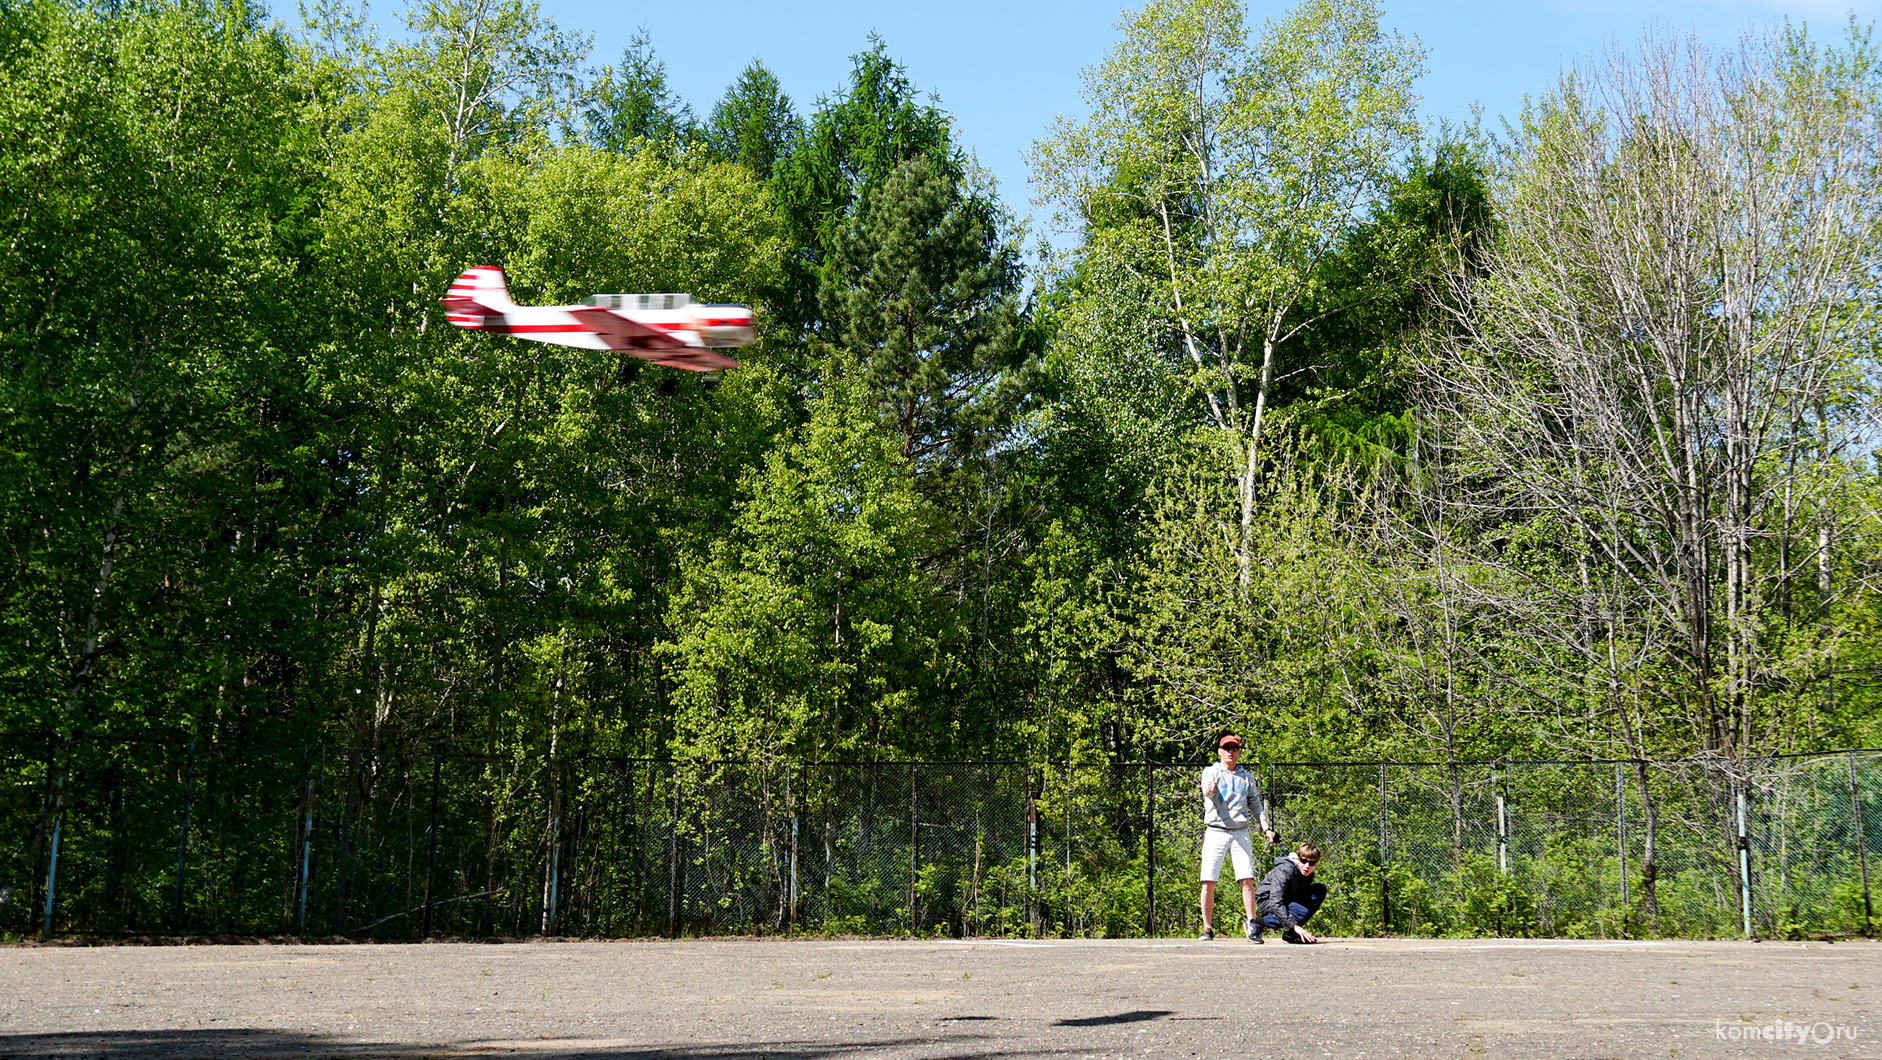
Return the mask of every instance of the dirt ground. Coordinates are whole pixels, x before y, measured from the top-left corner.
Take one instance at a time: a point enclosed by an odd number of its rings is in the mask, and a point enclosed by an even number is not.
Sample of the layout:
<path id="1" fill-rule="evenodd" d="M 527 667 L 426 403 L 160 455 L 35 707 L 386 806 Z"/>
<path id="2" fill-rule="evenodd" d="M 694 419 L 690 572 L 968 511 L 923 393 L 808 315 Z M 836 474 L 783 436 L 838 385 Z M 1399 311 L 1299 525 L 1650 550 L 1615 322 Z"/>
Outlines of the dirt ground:
<path id="1" fill-rule="evenodd" d="M 0 1055 L 44 1057 L 475 1057 L 668 1060 L 687 1058 L 961 1057 L 1486 1058 L 1882 1058 L 1882 943 L 1335 940 L 1315 947 L 1227 940 L 881 941 L 710 940 L 483 944 L 0 948 Z"/>

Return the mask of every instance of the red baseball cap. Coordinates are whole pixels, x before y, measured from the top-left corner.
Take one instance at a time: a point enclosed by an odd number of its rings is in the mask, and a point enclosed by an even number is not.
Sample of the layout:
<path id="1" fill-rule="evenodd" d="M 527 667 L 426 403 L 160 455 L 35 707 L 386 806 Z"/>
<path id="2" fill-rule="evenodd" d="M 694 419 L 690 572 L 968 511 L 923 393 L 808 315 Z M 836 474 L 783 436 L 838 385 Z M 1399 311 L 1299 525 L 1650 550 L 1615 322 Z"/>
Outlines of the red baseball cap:
<path id="1" fill-rule="evenodd" d="M 1227 734 L 1220 738 L 1218 742 L 1218 748 L 1242 748 L 1242 742 L 1239 737 L 1233 734 Z"/>

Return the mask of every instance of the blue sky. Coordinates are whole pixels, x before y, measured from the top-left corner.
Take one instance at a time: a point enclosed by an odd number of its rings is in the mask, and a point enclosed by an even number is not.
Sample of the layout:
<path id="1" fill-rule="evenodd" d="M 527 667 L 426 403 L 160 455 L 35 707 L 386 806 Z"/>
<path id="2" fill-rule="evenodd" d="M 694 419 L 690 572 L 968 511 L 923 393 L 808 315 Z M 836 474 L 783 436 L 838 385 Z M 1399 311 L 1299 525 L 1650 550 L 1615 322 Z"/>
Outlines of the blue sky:
<path id="1" fill-rule="evenodd" d="M 637 27 L 645 26 L 676 90 L 703 117 L 750 58 L 759 57 L 777 74 L 801 114 L 845 84 L 851 55 L 865 48 L 868 33 L 878 31 L 915 84 L 955 116 L 957 136 L 998 179 L 1001 196 L 1020 216 L 1031 210 L 1024 153 L 1056 114 L 1082 115 L 1081 70 L 1103 58 L 1116 38 L 1115 23 L 1125 6 L 1115 0 L 957 0 L 946 5 L 728 0 L 658 6 L 638 3 L 541 0 L 543 11 L 562 27 L 593 34 L 592 63 L 615 62 Z M 1481 101 L 1490 120 L 1517 113 L 1524 95 L 1544 91 L 1562 66 L 1598 53 L 1613 42 L 1634 40 L 1650 24 L 1693 33 L 1711 44 L 1730 44 L 1744 28 L 1786 16 L 1808 23 L 1818 40 L 1838 36 L 1849 11 L 1866 22 L 1882 15 L 1882 0 L 1779 2 L 1756 0 L 1401 0 L 1386 2 L 1385 22 L 1401 32 L 1419 37 L 1430 53 L 1420 86 L 1425 116 L 1466 119 L 1473 101 Z M 1292 4 L 1254 1 L 1248 15 L 1252 26 L 1279 15 Z"/>

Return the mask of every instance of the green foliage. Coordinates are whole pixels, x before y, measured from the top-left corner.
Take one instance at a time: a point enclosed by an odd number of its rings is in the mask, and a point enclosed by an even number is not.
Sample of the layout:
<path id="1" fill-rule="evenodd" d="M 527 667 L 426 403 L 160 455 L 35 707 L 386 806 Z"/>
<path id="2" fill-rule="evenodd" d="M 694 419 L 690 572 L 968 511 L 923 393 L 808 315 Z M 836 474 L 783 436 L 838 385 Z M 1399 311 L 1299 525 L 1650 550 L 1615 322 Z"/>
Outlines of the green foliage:
<path id="1" fill-rule="evenodd" d="M 1494 233 L 1486 149 L 1467 135 L 1444 130 L 1428 155 L 1417 149 L 1390 182 L 1378 207 L 1319 267 L 1314 285 L 1294 311 L 1295 319 L 1310 323 L 1280 364 L 1282 378 L 1273 398 L 1286 430 L 1298 438 L 1301 449 L 1318 464 L 1393 462 L 1411 446 L 1413 370 L 1408 362 L 1427 327 L 1441 326 L 1442 287 L 1452 267 L 1475 260 L 1480 245 Z"/>
<path id="2" fill-rule="evenodd" d="M 307 426 L 292 410 L 299 383 L 294 337 L 309 320 L 298 298 L 311 166 L 295 129 L 287 49 L 248 6 L 161 5 L 115 19 L 46 2 L 0 12 L 7 37 L 0 198 L 10 229 L 0 267 L 1 404 L 7 420 L 5 610 L 0 625 L 8 726 L 96 731 L 145 725 L 188 726 L 198 716 L 232 710 L 244 721 L 292 708 L 286 686 L 318 638 L 320 621 L 298 584 L 311 550 L 273 562 L 274 543 L 319 502 L 292 479 Z M 253 656 L 232 659 L 213 631 L 231 610 Z"/>
<path id="3" fill-rule="evenodd" d="M 895 440 L 876 426 L 860 371 L 839 361 L 822 376 L 825 389 L 812 403 L 808 423 L 777 447 L 742 482 L 734 524 L 690 572 L 674 606 L 676 637 L 661 649 L 673 660 L 681 744 L 702 751 L 734 746 L 764 758 L 782 755 L 813 762 L 860 753 L 937 754 L 956 737 L 919 706 L 946 689 L 952 667 L 937 632 L 945 622 L 923 558 L 933 549 L 936 515 L 917 493 Z"/>
<path id="4" fill-rule="evenodd" d="M 967 191 L 942 160 L 920 155 L 864 187 L 855 213 L 837 230 L 820 286 L 822 313 L 838 346 L 854 354 L 886 427 L 900 438 L 903 458 L 933 480 L 983 455 L 1014 407 L 1019 382 L 1008 374 L 1020 362 L 1017 252 L 1002 241 L 996 209 L 990 199 Z"/>
<path id="5" fill-rule="evenodd" d="M 1145 549 L 1130 576 L 1136 590 L 1128 606 L 1115 609 L 1113 635 L 1143 694 L 1142 725 L 1167 749 L 1206 745 L 1211 733 L 1232 730 L 1261 734 L 1265 755 L 1290 761 L 1334 757 L 1336 749 L 1378 742 L 1365 728 L 1379 705 L 1351 682 L 1364 670 L 1374 598 L 1361 559 L 1346 548 L 1339 506 L 1302 471 L 1276 482 L 1260 509 L 1253 566 L 1259 572 L 1245 592 L 1239 588 L 1233 540 L 1222 533 L 1223 512 L 1236 504 L 1229 485 L 1208 473 L 1214 455 L 1204 450 L 1161 483 Z"/>
<path id="6" fill-rule="evenodd" d="M 1158 0 L 1124 16 L 1114 51 L 1088 75 L 1092 116 L 1050 129 L 1035 158 L 1041 191 L 1075 238 L 1027 283 L 1016 224 L 938 106 L 873 39 L 840 89 L 798 117 L 774 74 L 754 59 L 700 123 L 645 36 L 583 84 L 587 45 L 525 0 L 421 0 L 389 40 L 342 0 L 317 0 L 295 40 L 242 0 L 101 5 L 29 0 L 0 7 L 0 844 L 0 931 L 19 931 L 61 826 L 64 916 L 106 931 L 319 925 L 363 935 L 414 934 L 423 891 L 410 836 L 439 837 L 437 929 L 470 934 L 659 930 L 690 900 L 680 929 L 1126 934 L 1142 929 L 1146 888 L 1159 932 L 1190 928 L 1193 790 L 1161 791 L 1139 761 L 1189 762 L 1222 727 L 1254 738 L 1291 828 L 1327 839 L 1330 930 L 1455 935 L 1735 933 L 1734 864 L 1712 842 L 1720 792 L 1678 770 L 1533 780 L 1515 805 L 1555 823 L 1511 849 L 1508 875 L 1483 852 L 1486 782 L 1462 786 L 1460 760 L 1567 753 L 1636 758 L 1874 745 L 1880 730 L 1882 496 L 1873 462 L 1874 277 L 1856 267 L 1831 299 L 1774 298 L 1732 318 L 1729 298 L 1631 317 L 1603 276 L 1666 308 L 1665 268 L 1875 243 L 1876 50 L 1862 32 L 1825 49 L 1788 28 L 1763 41 L 1721 114 L 1749 123 L 1704 203 L 1741 206 L 1823 142 L 1845 168 L 1726 226 L 1646 224 L 1636 244 L 1600 242 L 1609 205 L 1667 202 L 1705 130 L 1603 137 L 1606 120 L 1672 121 L 1649 106 L 1600 109 L 1573 79 L 1493 148 L 1474 127 L 1419 139 L 1409 121 L 1420 54 L 1368 0 L 1310 0 L 1252 28 L 1239 0 Z M 448 326 L 437 298 L 472 264 L 503 265 L 519 302 L 570 303 L 596 292 L 680 291 L 756 309 L 760 336 L 736 370 L 703 375 Z M 1771 791 L 1753 875 L 1760 931 L 1865 930 L 1846 800 L 1872 812 L 1879 784 L 1855 762 Z M 1807 351 L 1814 399 L 1701 387 L 1537 350 L 1638 355 L 1667 320 L 1705 366 L 1729 352 Z M 1682 507 L 1652 443 L 1688 415 L 1726 426 L 1769 414 L 1758 438 L 1690 435 L 1703 472 L 1749 453 Z M 1391 807 L 1389 857 L 1378 863 L 1384 781 L 1368 769 L 1295 773 L 1281 761 L 1442 759 Z M 890 762 L 960 756 L 1023 760 L 963 797 L 920 769 Z M 789 910 L 780 850 L 797 824 L 828 862 Z M 1035 889 L 1016 831 L 1030 808 L 1050 836 Z M 193 806 L 181 913 L 174 876 L 185 799 Z M 1671 236 L 1706 231 L 1705 252 L 1663 261 Z M 1604 815 L 1621 809 L 1631 903 Z M 1461 400 L 1465 377 L 1497 383 L 1490 403 Z M 284 882 L 304 871 L 319 900 L 304 909 Z"/>
<path id="7" fill-rule="evenodd" d="M 606 151 L 623 152 L 638 144 L 668 145 L 669 151 L 699 135 L 699 127 L 688 105 L 670 92 L 665 63 L 655 56 L 650 36 L 644 27 L 638 30 L 622 53 L 618 66 L 604 66 L 595 82 L 589 88 L 582 106 L 586 138 L 591 144 Z"/>
<path id="8" fill-rule="evenodd" d="M 1040 407 L 1028 417 L 1025 428 L 1037 438 L 1032 472 L 1046 508 L 1067 524 L 1104 559 L 1128 555 L 1137 545 L 1136 535 L 1148 508 L 1146 490 L 1176 456 L 1187 422 L 1182 374 L 1164 327 L 1143 311 L 1143 280 L 1126 262 L 1090 254 L 1077 260 L 1073 274 L 1050 277 L 1052 292 L 1038 312 L 1039 325 L 1051 335 L 1043 372 Z"/>
<path id="9" fill-rule="evenodd" d="M 586 53 L 586 38 L 561 31 L 528 0 L 417 0 L 405 15 L 411 41 L 389 48 L 376 58 L 385 68 L 384 87 L 395 100 L 401 89 L 413 92 L 424 113 L 423 123 L 441 127 L 449 145 L 445 174 L 451 178 L 458 164 L 520 138 L 538 134 L 551 123 L 566 121 L 575 82 L 574 69 Z"/>
<path id="10" fill-rule="evenodd" d="M 703 143 L 718 158 L 744 166 L 760 179 L 770 180 L 794 146 L 803 126 L 775 75 L 757 58 L 747 65 L 714 108 L 700 132 Z"/>
<path id="11" fill-rule="evenodd" d="M 845 94 L 826 102 L 808 119 L 783 164 L 774 170 L 773 184 L 792 253 L 787 259 L 786 284 L 776 306 L 782 323 L 794 329 L 824 332 L 818 293 L 827 262 L 837 242 L 839 230 L 848 223 L 865 188 L 885 179 L 901 164 L 917 158 L 929 158 L 949 178 L 958 181 L 963 169 L 958 150 L 952 143 L 950 119 L 936 107 L 918 103 L 915 89 L 879 38 L 872 38 L 872 48 L 853 57 L 853 70 Z"/>
<path id="12" fill-rule="evenodd" d="M 1183 379 L 1201 405 L 1197 415 L 1256 449 L 1277 366 L 1275 358 L 1315 317 L 1300 313 L 1304 298 L 1324 285 L 1323 266 L 1353 235 L 1366 206 L 1382 201 L 1393 156 L 1411 142 L 1411 84 L 1419 63 L 1417 46 L 1382 31 L 1375 4 L 1309 0 L 1249 41 L 1240 4 L 1230 0 L 1149 3 L 1119 25 L 1125 36 L 1105 62 L 1086 74 L 1093 116 L 1080 124 L 1062 119 L 1034 156 L 1035 178 L 1064 223 L 1084 236 L 1078 254 L 1104 274 L 1127 269 L 1137 282 L 1089 288 L 1090 298 L 1131 297 L 1173 333 L 1168 349 L 1185 363 Z M 1349 295 L 1364 298 L 1383 276 Z"/>

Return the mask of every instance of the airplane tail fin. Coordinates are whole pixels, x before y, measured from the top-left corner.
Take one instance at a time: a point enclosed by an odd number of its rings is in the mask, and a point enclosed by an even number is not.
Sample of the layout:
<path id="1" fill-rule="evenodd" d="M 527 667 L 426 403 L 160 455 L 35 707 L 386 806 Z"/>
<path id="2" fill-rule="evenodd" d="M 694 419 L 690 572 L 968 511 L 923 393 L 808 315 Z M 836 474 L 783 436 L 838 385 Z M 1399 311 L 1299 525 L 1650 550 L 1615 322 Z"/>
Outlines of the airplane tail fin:
<path id="1" fill-rule="evenodd" d="M 476 266 L 465 271 L 455 279 L 446 295 L 440 299 L 449 321 L 461 327 L 479 327 L 486 315 L 500 315 L 517 308 L 508 293 L 506 276 L 502 268 L 495 266 Z"/>

